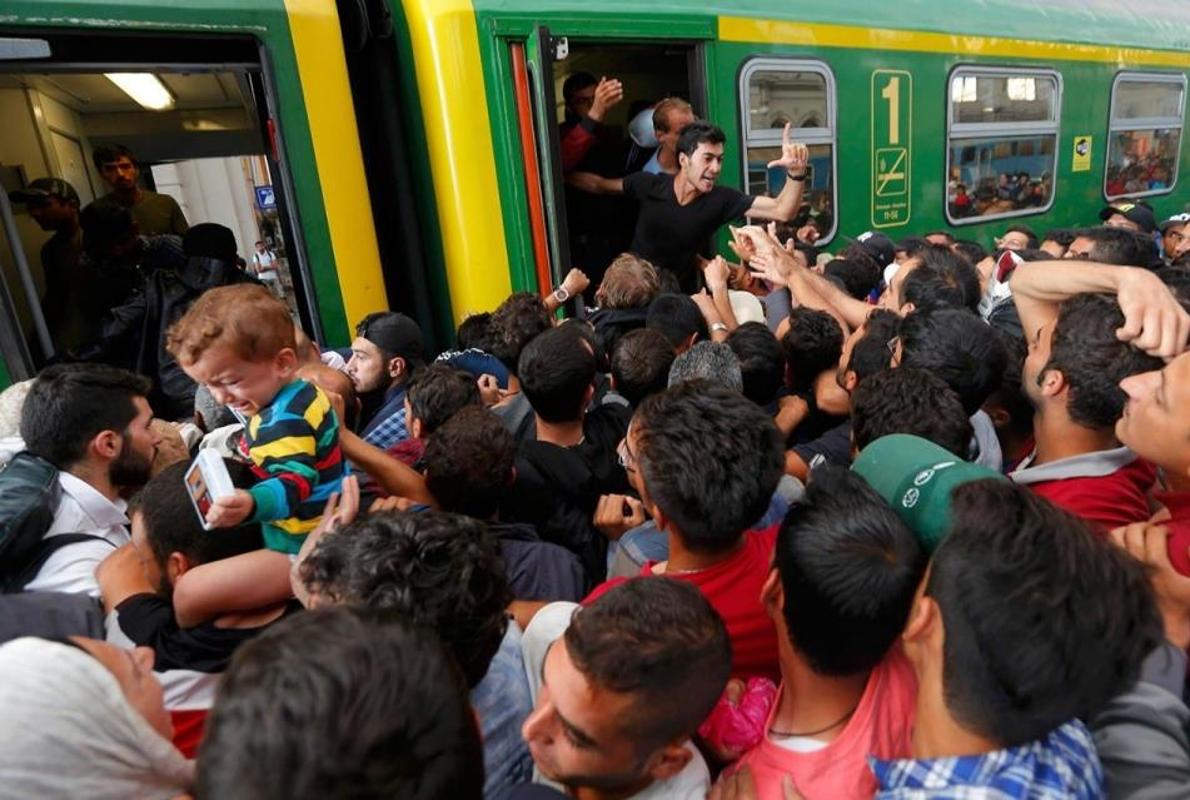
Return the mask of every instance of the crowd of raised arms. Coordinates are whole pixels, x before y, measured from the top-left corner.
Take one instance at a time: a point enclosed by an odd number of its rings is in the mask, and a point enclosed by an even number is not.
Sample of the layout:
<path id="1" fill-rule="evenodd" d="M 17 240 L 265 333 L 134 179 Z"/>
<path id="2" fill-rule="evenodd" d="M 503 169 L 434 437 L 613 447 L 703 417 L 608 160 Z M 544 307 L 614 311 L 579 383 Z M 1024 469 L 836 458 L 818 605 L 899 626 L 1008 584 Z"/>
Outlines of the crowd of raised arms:
<path id="1" fill-rule="evenodd" d="M 321 347 L 295 325 L 270 251 L 260 246 L 251 273 L 238 268 L 232 232 L 211 223 L 169 234 L 181 214 L 144 212 L 145 193 L 114 172 L 112 198 L 81 210 L 81 238 L 54 335 L 63 338 L 85 304 L 100 335 L 65 342 L 55 363 L 0 396 L 0 796 L 6 798 L 314 798 L 519 799 L 1158 798 L 1190 798 L 1190 711 L 1185 704 L 1190 615 L 1190 213 L 1159 221 L 1141 200 L 1067 210 L 1087 227 L 1039 232 L 1012 224 L 988 249 L 944 231 L 894 241 L 877 231 L 820 252 L 803 194 L 808 155 L 789 135 L 768 171 L 787 174 L 774 197 L 752 197 L 718 184 L 725 135 L 675 98 L 656 104 L 651 123 L 657 148 L 643 170 L 613 180 L 581 168 L 621 84 L 580 75 L 567 83 L 562 143 L 569 190 L 636 206 L 631 248 L 605 266 L 586 263 L 540 294 L 520 292 L 460 323 L 453 349 L 427 354 L 419 321 L 392 311 L 359 319 L 349 351 Z M 20 196 L 37 216 L 76 236 L 79 199 L 63 180 L 43 179 Z M 234 487 L 196 499 L 191 462 L 210 450 Z M 707 247 L 732 222 L 729 260 Z"/>

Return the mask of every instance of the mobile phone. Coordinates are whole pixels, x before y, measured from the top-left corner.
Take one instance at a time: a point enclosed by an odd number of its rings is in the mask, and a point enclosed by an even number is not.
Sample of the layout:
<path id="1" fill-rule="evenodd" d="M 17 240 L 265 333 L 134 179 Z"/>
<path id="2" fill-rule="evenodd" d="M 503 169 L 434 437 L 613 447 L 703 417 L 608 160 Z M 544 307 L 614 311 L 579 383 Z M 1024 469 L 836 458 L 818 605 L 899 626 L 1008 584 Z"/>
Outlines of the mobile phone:
<path id="1" fill-rule="evenodd" d="M 206 520 L 207 513 L 216 500 L 232 495 L 235 490 L 226 467 L 221 456 L 213 448 L 200 449 L 194 462 L 185 473 L 184 480 L 189 496 L 204 529 L 211 530 Z"/>

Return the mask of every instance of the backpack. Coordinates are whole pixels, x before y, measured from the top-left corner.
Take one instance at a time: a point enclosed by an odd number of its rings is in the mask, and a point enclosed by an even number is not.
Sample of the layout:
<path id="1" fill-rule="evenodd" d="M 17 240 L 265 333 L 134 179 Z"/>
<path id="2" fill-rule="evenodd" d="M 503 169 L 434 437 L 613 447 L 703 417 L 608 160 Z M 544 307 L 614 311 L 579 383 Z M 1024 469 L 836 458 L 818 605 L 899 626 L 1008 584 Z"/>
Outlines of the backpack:
<path id="1" fill-rule="evenodd" d="M 44 535 L 51 526 L 61 495 L 57 468 L 49 462 L 25 450 L 14 456 L 0 471 L 0 593 L 19 591 L 36 576 L 44 562 L 57 550 L 65 545 L 96 538 L 92 535 L 77 533 L 59 535 L 44 539 Z"/>

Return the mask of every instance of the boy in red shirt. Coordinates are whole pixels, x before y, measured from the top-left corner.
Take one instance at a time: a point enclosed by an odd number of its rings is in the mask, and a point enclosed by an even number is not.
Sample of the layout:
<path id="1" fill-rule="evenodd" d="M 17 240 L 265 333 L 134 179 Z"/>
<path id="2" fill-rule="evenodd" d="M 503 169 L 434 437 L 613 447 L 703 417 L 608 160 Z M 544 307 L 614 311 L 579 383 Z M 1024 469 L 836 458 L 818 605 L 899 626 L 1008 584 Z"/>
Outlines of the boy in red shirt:
<path id="1" fill-rule="evenodd" d="M 776 630 L 761 600 L 761 592 L 770 570 L 777 525 L 756 532 L 747 529 L 765 513 L 783 470 L 782 441 L 775 425 L 764 411 L 737 392 L 704 380 L 691 380 L 645 399 L 636 412 L 621 446 L 620 456 L 631 484 L 658 528 L 668 534 L 669 559 L 645 564 L 641 574 L 666 576 L 695 584 L 725 621 L 733 647 L 732 676 L 779 679 Z M 614 579 L 594 589 L 588 603 L 624 579 Z"/>

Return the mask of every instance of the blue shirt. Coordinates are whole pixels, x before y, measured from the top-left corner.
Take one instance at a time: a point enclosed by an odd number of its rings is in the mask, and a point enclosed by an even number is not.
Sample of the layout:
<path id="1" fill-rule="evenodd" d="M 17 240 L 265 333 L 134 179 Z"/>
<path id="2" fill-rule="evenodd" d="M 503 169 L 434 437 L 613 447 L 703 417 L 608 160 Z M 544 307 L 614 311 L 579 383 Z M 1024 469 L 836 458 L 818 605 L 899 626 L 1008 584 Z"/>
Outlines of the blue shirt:
<path id="1" fill-rule="evenodd" d="M 874 797 L 878 800 L 1062 800 L 1069 798 L 1089 800 L 1106 796 L 1101 766 L 1089 732 L 1082 722 L 1074 720 L 1059 727 L 1043 738 L 1027 744 L 974 756 L 916 760 L 912 759 L 884 761 L 873 758 L 869 759 L 879 787 Z"/>
<path id="2" fill-rule="evenodd" d="M 406 392 L 405 385 L 389 389 L 385 396 L 384 402 L 360 434 L 363 440 L 383 450 L 387 450 L 396 444 L 409 438 L 407 429 L 404 402 Z"/>
<path id="3" fill-rule="evenodd" d="M 480 721 L 484 752 L 485 771 L 484 800 L 502 800 L 515 785 L 532 780 L 533 763 L 526 743 L 521 735 L 521 727 L 534 706 L 525 670 L 521 644 L 522 634 L 515 621 L 510 620 L 499 649 L 490 664 L 484 677 L 470 692 L 471 704 Z"/>

